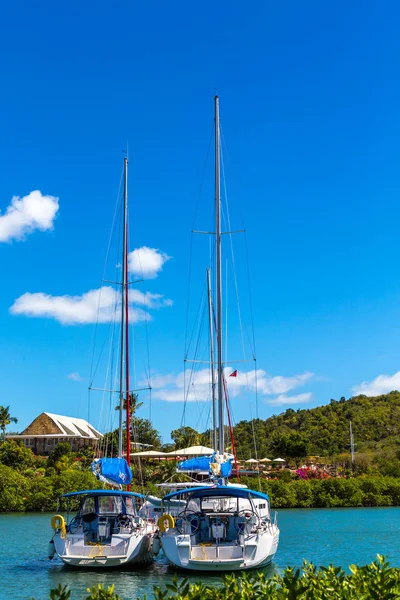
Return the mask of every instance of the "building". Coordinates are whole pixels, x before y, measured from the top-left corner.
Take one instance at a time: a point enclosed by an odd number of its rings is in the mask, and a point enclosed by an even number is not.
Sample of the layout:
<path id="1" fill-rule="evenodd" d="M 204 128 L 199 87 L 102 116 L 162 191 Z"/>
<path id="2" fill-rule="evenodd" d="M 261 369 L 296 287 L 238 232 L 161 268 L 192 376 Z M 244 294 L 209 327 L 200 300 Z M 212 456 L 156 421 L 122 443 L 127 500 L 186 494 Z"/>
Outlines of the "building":
<path id="1" fill-rule="evenodd" d="M 59 442 L 69 442 L 73 451 L 77 451 L 84 447 L 95 447 L 103 435 L 86 421 L 87 420 L 43 412 L 20 434 L 16 435 L 7 435 L 6 439 L 22 440 L 27 448 L 31 448 L 35 454 L 48 455 Z"/>

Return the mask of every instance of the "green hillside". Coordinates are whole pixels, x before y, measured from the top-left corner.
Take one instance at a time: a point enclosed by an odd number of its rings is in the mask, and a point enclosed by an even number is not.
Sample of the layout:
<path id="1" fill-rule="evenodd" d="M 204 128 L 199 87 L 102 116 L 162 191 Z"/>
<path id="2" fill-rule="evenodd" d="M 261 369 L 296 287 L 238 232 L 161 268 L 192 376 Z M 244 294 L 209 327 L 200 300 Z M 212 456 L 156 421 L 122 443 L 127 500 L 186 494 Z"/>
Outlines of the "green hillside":
<path id="1" fill-rule="evenodd" d="M 348 399 L 332 400 L 327 405 L 309 409 L 288 409 L 283 413 L 271 417 L 266 420 L 244 421 L 238 422 L 235 428 L 238 457 L 245 459 L 255 455 L 253 429 L 257 442 L 257 455 L 270 457 L 280 455 L 287 457 L 312 455 L 331 456 L 349 451 L 349 423 L 351 419 L 357 453 L 381 453 L 385 452 L 394 457 L 400 449 L 400 392 L 394 391 L 388 394 L 375 397 L 359 396 Z"/>

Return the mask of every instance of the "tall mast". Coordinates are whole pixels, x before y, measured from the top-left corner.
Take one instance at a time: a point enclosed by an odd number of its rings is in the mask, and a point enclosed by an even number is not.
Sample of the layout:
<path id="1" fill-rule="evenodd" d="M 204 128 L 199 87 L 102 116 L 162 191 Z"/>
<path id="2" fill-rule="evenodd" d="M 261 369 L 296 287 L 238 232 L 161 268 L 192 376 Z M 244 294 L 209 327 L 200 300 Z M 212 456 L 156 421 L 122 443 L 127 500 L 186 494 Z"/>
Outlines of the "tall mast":
<path id="1" fill-rule="evenodd" d="M 208 303 L 209 323 L 210 356 L 211 374 L 212 404 L 213 424 L 213 447 L 214 451 L 217 451 L 217 421 L 216 400 L 215 387 L 216 389 L 215 378 L 214 349 L 213 321 L 212 302 L 211 286 L 210 267 L 207 271 Z"/>
<path id="2" fill-rule="evenodd" d="M 128 272 L 128 188 L 128 158 L 125 156 L 124 163 L 124 206 L 125 238 L 124 268 L 125 276 L 125 356 L 126 392 L 126 436 L 127 440 L 126 445 L 126 459 L 129 466 L 131 462 L 130 457 L 130 397 L 129 393 L 130 387 L 129 358 L 129 295 Z M 127 489 L 131 489 L 129 485 Z"/>
<path id="3" fill-rule="evenodd" d="M 219 114 L 219 99 L 216 95 L 214 98 L 215 120 L 215 202 L 216 224 L 216 294 L 217 316 L 217 362 L 218 384 L 218 407 L 219 439 L 218 450 L 220 454 L 224 454 L 224 401 L 223 378 L 222 353 L 222 276 L 221 253 L 221 213 L 220 190 L 220 137 Z"/>
<path id="4" fill-rule="evenodd" d="M 121 302 L 121 336 L 120 359 L 120 387 L 119 398 L 120 402 L 119 407 L 119 434 L 118 453 L 119 457 L 123 457 L 123 420 L 124 398 L 124 370 L 125 330 L 124 332 L 125 316 L 126 288 L 127 281 L 126 278 L 126 246 L 127 204 L 127 159 L 125 156 L 124 161 L 124 185 L 123 208 L 123 230 L 122 253 L 122 279 Z"/>

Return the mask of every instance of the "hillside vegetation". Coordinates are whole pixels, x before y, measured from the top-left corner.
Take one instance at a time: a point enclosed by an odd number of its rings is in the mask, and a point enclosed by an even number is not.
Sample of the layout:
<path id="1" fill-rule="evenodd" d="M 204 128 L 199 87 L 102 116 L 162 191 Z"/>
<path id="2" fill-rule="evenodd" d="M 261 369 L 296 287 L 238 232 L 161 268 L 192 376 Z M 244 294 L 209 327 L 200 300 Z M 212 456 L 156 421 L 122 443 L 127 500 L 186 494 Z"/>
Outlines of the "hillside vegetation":
<path id="1" fill-rule="evenodd" d="M 242 421 L 235 426 L 235 436 L 238 446 L 238 454 L 240 458 L 248 458 L 255 454 L 253 428 L 257 442 L 257 450 L 259 457 L 264 456 L 271 457 L 280 455 L 291 457 L 313 455 L 330 457 L 343 453 L 348 453 L 350 444 L 349 431 L 349 424 L 351 420 L 357 453 L 380 453 L 387 452 L 389 457 L 395 457 L 400 449 L 400 392 L 394 391 L 388 394 L 375 397 L 357 396 L 349 399 L 331 400 L 329 404 L 311 409 L 288 409 L 283 413 L 264 420 Z"/>

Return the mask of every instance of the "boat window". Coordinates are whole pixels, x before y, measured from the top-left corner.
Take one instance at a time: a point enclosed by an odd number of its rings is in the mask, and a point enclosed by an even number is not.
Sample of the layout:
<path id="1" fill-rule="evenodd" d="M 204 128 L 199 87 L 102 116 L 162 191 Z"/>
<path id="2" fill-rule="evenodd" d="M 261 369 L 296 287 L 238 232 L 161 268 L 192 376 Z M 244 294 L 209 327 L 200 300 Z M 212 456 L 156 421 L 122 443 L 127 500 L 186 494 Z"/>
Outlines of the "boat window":
<path id="1" fill-rule="evenodd" d="M 135 509 L 135 505 L 132 497 L 127 497 L 125 498 L 126 514 L 133 515 L 137 514 L 136 513 Z"/>
<path id="2" fill-rule="evenodd" d="M 118 514 L 122 513 L 122 501 L 121 497 L 117 496 L 99 496 L 98 500 L 99 510 L 99 514 Z"/>
<path id="3" fill-rule="evenodd" d="M 85 514 L 94 513 L 96 512 L 95 507 L 95 502 L 94 497 L 87 497 L 84 502 L 82 509 L 82 514 L 84 515 Z"/>
<path id="4" fill-rule="evenodd" d="M 217 513 L 222 512 L 230 512 L 234 513 L 238 510 L 237 505 L 238 507 L 237 498 L 235 497 L 206 497 L 202 499 L 202 510 L 206 512 L 213 512 Z"/>
<path id="5" fill-rule="evenodd" d="M 201 511 L 200 510 L 200 499 L 198 498 L 190 498 L 188 501 L 186 509 L 190 511 L 197 512 Z"/>

